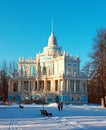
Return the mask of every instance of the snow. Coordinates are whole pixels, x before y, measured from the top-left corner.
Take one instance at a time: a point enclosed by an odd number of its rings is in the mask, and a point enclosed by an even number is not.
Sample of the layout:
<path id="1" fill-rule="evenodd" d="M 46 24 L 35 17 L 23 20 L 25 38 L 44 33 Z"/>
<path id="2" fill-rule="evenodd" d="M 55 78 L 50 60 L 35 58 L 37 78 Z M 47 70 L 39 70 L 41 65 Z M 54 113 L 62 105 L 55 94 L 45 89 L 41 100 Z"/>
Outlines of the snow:
<path id="1" fill-rule="evenodd" d="M 86 105 L 64 105 L 62 112 L 57 110 L 57 105 L 56 103 L 47 105 L 44 105 L 44 109 L 45 109 L 49 112 L 47 113 L 51 113 L 54 115 L 51 117 L 46 117 L 41 115 L 40 110 L 41 109 L 43 109 L 43 105 L 39 105 L 33 104 L 29 105 L 23 104 L 24 108 L 19 108 L 19 105 L 15 103 L 13 103 L 13 104 L 9 106 L 5 105 L 0 105 L 0 130 L 83 130 L 84 129 L 89 130 L 106 130 L 106 109 L 101 106 L 97 105 L 89 104 L 91 105 L 84 104 Z"/>

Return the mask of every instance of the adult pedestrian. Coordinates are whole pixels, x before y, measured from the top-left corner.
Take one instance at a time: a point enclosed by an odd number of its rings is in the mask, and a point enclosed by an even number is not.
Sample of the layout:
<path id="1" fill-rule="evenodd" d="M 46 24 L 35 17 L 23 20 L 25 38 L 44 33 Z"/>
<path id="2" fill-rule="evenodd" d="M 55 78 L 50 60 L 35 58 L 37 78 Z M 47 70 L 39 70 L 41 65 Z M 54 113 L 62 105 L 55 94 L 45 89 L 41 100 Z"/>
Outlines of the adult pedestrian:
<path id="1" fill-rule="evenodd" d="M 60 112 L 60 110 L 61 105 L 59 101 L 58 103 L 58 109 Z"/>
<path id="2" fill-rule="evenodd" d="M 63 102 L 61 102 L 60 105 L 60 109 L 62 112 L 63 106 Z"/>

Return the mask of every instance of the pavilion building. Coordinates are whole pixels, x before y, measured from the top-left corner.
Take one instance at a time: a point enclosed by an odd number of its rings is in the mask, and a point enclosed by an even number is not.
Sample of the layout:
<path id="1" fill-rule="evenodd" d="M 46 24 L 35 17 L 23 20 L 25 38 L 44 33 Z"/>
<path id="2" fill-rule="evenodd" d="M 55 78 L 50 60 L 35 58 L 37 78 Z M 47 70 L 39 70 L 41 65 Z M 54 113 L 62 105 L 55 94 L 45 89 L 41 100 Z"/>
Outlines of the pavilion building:
<path id="1" fill-rule="evenodd" d="M 82 104 L 87 103 L 88 101 L 87 86 L 87 78 L 80 73 L 80 60 L 78 56 L 74 57 L 75 56 L 71 56 L 65 52 L 62 52 L 62 47 L 58 46 L 56 38 L 53 31 L 52 31 L 50 36 L 48 40 L 48 44 L 47 46 L 43 48 L 43 52 L 38 54 L 37 54 L 35 58 L 23 59 L 25 58 L 19 58 L 18 65 L 18 76 L 14 77 L 11 77 L 9 84 L 9 87 L 8 100 L 13 100 L 20 101 L 28 99 L 41 99 L 48 103 L 61 101 L 65 103 Z"/>

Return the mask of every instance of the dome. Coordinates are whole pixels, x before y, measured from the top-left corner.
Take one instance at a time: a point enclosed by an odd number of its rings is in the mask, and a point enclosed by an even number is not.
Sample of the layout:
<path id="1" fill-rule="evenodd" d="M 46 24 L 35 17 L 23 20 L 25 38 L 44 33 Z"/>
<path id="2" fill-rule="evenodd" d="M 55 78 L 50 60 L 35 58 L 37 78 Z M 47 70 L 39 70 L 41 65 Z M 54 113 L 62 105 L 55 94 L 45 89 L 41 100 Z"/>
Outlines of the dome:
<path id="1" fill-rule="evenodd" d="M 56 37 L 55 37 L 53 32 L 52 32 L 48 40 L 48 46 L 52 46 L 56 45 L 57 47 L 57 42 Z"/>

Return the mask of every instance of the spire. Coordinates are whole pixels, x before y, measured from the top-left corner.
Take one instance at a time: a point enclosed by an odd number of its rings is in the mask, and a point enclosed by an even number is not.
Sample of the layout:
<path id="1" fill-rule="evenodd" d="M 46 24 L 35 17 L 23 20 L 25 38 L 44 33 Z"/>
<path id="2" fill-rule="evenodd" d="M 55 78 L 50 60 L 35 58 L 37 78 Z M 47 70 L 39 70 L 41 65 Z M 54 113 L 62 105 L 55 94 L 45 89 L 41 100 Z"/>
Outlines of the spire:
<path id="1" fill-rule="evenodd" d="M 52 21 L 52 26 L 51 35 L 49 37 L 48 42 L 48 46 L 52 46 L 57 45 L 57 41 L 55 36 L 54 36 L 53 23 L 53 18 Z"/>
<path id="2" fill-rule="evenodd" d="M 53 22 L 53 18 L 52 20 L 52 29 L 51 33 L 54 33 Z"/>

